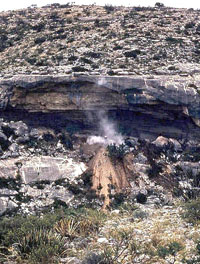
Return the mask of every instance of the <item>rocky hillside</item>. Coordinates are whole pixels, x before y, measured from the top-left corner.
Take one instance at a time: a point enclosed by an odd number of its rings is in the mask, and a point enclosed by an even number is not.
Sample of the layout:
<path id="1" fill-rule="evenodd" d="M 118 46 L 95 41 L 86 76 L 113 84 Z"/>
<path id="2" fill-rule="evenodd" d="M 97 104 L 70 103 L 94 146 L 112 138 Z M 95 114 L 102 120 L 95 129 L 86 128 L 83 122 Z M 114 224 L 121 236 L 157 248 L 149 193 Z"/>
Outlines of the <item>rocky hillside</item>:
<path id="1" fill-rule="evenodd" d="M 167 8 L 160 6 L 149 8 L 136 7 L 132 8 L 105 6 L 79 6 L 54 4 L 50 6 L 1 13 L 1 45 L 0 116 L 0 142 L 2 194 L 0 201 L 2 214 L 12 211 L 27 212 L 35 212 L 58 202 L 73 206 L 84 201 L 86 192 L 91 189 L 95 198 L 104 196 L 108 206 L 113 200 L 109 197 L 112 184 L 115 188 L 112 194 L 128 193 L 135 199 L 141 192 L 146 198 L 155 192 L 156 197 L 161 197 L 162 191 L 166 190 L 164 201 L 168 201 L 168 194 L 182 196 L 197 196 L 199 191 L 199 134 L 200 92 L 198 50 L 199 26 L 198 21 L 199 11 L 192 10 Z M 112 156 L 119 152 L 120 156 L 114 162 Z M 105 201 L 99 200 L 96 204 L 105 206 Z M 113 154 L 108 157 L 110 146 Z"/>
<path id="2" fill-rule="evenodd" d="M 33 7 L 16 11 L 0 12 L 0 194 L 0 263 L 41 263 L 92 264 L 172 263 L 181 264 L 200 263 L 199 205 L 200 187 L 200 48 L 199 43 L 200 33 L 199 10 L 176 9 L 164 7 L 160 4 L 150 8 L 136 7 L 131 8 L 107 6 L 80 6 L 55 4 L 39 8 Z"/>
<path id="3" fill-rule="evenodd" d="M 158 7 L 151 8 L 135 7 L 131 8 L 107 6 L 103 7 L 97 6 L 78 6 L 54 4 L 40 8 L 31 8 L 15 11 L 1 12 L 0 17 L 0 67 L 2 76 L 17 74 L 27 74 L 31 73 L 40 74 L 69 74 L 73 72 L 83 72 L 87 74 L 131 75 L 146 74 L 194 74 L 199 72 L 199 68 L 200 48 L 199 44 L 200 32 L 200 23 L 199 25 L 200 14 L 199 10 Z"/>

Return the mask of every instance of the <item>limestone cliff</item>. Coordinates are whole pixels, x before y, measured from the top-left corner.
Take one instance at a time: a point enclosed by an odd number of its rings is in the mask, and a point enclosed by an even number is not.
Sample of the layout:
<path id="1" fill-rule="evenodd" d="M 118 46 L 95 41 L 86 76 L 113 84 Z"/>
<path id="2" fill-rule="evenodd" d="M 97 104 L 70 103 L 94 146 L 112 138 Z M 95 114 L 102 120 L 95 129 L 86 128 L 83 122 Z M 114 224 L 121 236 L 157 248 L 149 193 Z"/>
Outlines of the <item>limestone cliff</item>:
<path id="1" fill-rule="evenodd" d="M 199 137 L 200 97 L 199 93 L 200 81 L 199 77 L 161 76 L 157 77 L 145 76 L 124 76 L 120 77 L 100 76 L 89 76 L 85 75 L 75 76 L 38 76 L 40 75 L 23 76 L 19 75 L 8 79 L 2 79 L 0 82 L 0 89 L 1 95 L 0 102 L 1 110 L 0 115 L 9 119 L 20 120 L 26 120 L 30 125 L 35 126 L 43 125 L 53 127 L 66 127 L 72 124 L 81 132 L 85 130 L 94 131 L 97 124 L 87 116 L 92 112 L 93 116 L 100 110 L 107 111 L 110 118 L 115 120 L 118 124 L 119 128 L 123 134 L 145 138 L 149 137 L 154 138 L 161 134 L 168 137 L 190 139 Z"/>

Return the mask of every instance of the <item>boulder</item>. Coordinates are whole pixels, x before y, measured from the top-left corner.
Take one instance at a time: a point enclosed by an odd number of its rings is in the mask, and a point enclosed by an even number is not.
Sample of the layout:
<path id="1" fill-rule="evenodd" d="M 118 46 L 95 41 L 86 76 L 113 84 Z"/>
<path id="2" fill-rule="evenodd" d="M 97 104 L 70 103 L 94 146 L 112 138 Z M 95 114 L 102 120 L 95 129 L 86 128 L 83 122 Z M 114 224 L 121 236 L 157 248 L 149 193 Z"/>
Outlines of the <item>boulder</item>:
<path id="1" fill-rule="evenodd" d="M 21 173 L 23 182 L 27 184 L 32 182 L 45 180 L 54 181 L 63 178 L 67 178 L 72 179 L 77 177 L 83 173 L 85 171 L 86 167 L 83 163 L 76 162 L 72 159 L 57 158 L 45 156 L 41 157 L 35 157 L 23 162 L 23 165 L 21 169 Z"/>
<path id="2" fill-rule="evenodd" d="M 9 200 L 9 198 L 0 198 L 0 216 L 4 214 L 6 212 L 14 210 L 17 206 L 17 204 Z"/>
<path id="3" fill-rule="evenodd" d="M 169 143 L 172 149 L 177 152 L 181 152 L 182 151 L 182 147 L 180 143 L 175 139 L 170 138 L 169 141 Z"/>
<path id="4" fill-rule="evenodd" d="M 7 149 L 9 144 L 7 136 L 1 131 L 0 132 L 0 147 L 1 145 L 2 149 L 6 150 L 4 149 Z"/>
<path id="5" fill-rule="evenodd" d="M 169 139 L 162 136 L 158 136 L 160 137 L 157 137 L 155 141 L 152 142 L 152 146 L 153 145 L 160 150 L 161 150 L 167 147 L 169 143 Z"/>
<path id="6" fill-rule="evenodd" d="M 28 135 L 29 131 L 28 126 L 24 123 L 21 121 L 17 121 L 19 122 L 11 122 L 10 125 L 11 129 L 15 130 L 14 131 L 14 134 L 19 137 L 25 137 L 23 136 Z"/>

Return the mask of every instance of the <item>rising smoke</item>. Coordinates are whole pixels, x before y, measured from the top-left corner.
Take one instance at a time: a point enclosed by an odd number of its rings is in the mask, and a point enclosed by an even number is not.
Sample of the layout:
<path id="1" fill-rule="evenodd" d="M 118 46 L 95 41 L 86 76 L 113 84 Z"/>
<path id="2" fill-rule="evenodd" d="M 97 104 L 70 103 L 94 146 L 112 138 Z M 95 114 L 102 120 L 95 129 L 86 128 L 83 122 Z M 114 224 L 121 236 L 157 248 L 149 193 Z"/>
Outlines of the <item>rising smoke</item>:
<path id="1" fill-rule="evenodd" d="M 100 111 L 97 116 L 97 119 L 99 123 L 99 132 L 100 136 L 91 136 L 87 139 L 87 143 L 91 145 L 92 144 L 98 143 L 106 146 L 110 144 L 114 144 L 119 145 L 123 143 L 124 141 L 122 136 L 119 132 L 118 134 L 115 124 L 110 120 L 108 118 L 105 112 L 104 111 Z"/>

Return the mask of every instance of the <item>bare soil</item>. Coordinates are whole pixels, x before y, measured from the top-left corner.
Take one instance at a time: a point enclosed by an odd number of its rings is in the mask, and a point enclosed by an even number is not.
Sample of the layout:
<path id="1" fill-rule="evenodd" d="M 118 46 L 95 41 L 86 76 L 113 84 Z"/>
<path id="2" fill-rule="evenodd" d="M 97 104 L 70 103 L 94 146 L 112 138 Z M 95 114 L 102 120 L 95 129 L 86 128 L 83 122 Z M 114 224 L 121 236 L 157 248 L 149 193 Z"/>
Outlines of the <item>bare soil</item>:
<path id="1" fill-rule="evenodd" d="M 91 162 L 91 167 L 93 171 L 92 184 L 93 182 L 92 188 L 96 191 L 99 196 L 101 196 L 105 197 L 103 208 L 104 210 L 110 203 L 110 193 L 112 188 L 116 190 L 114 191 L 117 193 L 124 191 L 125 191 L 130 187 L 129 178 L 133 176 L 132 175 L 130 169 L 128 165 L 128 159 L 122 160 L 112 160 L 108 155 L 105 147 L 101 147 L 97 153 L 94 157 Z"/>

